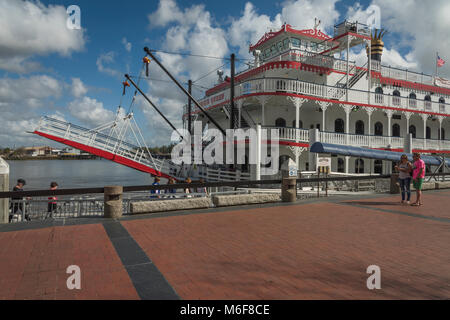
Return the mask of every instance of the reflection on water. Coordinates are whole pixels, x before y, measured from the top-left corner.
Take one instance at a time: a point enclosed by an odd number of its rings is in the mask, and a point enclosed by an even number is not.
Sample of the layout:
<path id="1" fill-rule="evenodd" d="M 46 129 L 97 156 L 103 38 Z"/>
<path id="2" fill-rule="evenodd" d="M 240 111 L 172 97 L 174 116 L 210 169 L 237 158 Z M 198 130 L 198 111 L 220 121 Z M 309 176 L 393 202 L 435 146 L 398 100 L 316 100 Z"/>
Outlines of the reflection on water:
<path id="1" fill-rule="evenodd" d="M 32 160 L 30 161 L 7 161 L 10 165 L 10 189 L 14 188 L 17 179 L 22 178 L 26 180 L 27 184 L 25 190 L 48 189 L 51 181 L 56 181 L 60 188 L 103 187 L 109 185 L 120 185 L 124 186 L 139 185 L 149 185 L 154 181 L 150 174 L 144 173 L 115 163 L 107 160 Z M 167 183 L 164 179 L 160 183 Z"/>

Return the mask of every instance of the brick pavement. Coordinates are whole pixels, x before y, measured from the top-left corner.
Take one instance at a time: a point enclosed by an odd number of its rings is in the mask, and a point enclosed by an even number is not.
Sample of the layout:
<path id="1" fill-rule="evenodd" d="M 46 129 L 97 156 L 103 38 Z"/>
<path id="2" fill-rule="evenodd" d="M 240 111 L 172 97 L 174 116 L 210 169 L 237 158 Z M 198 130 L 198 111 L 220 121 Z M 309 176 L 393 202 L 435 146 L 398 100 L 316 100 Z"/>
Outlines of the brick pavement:
<path id="1" fill-rule="evenodd" d="M 250 209 L 231 209 L 227 211 L 206 211 L 162 217 L 144 216 L 137 219 L 125 219 L 120 222 L 182 299 L 450 299 L 450 223 L 449 218 L 450 192 L 425 192 L 425 207 L 417 208 L 398 205 L 398 195 L 356 200 L 334 200 L 284 206 L 266 206 Z M 56 227 L 18 231 L 0 232 L 0 299 L 138 299 L 139 295 L 131 278 L 101 223 Z M 66 267 L 73 264 L 80 265 L 82 272 L 82 291 L 69 291 L 66 287 Z M 381 290 L 369 291 L 366 287 L 366 267 L 374 264 L 381 267 Z"/>
<path id="2" fill-rule="evenodd" d="M 121 262 L 107 236 L 102 224 L 88 225 L 70 226 L 0 233 L 0 299 L 137 299 L 138 296 Z M 71 275 L 66 273 L 66 268 L 71 265 L 78 265 L 81 270 L 81 290 L 67 290 L 66 280 Z"/>

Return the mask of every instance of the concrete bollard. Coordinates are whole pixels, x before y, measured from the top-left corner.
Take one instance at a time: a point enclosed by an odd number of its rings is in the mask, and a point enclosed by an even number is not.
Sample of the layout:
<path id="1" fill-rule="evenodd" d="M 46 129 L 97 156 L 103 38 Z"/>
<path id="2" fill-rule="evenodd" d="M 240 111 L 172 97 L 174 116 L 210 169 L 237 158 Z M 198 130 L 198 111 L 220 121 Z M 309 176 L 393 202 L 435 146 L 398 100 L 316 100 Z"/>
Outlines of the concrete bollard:
<path id="1" fill-rule="evenodd" d="M 0 191 L 5 191 L 6 193 L 9 189 L 9 175 L 10 171 L 8 163 L 5 161 L 0 157 Z M 0 198 L 0 224 L 8 223 L 9 221 L 9 199 L 7 198 Z"/>
<path id="2" fill-rule="evenodd" d="M 105 186 L 104 189 L 104 218 L 111 218 L 116 219 L 122 217 L 123 213 L 123 186 Z"/>
<path id="3" fill-rule="evenodd" d="M 398 173 L 393 173 L 392 175 L 391 173 L 390 188 L 390 193 L 393 194 L 398 194 L 400 193 L 400 189 L 398 181 L 398 177 L 399 177 Z"/>
<path id="4" fill-rule="evenodd" d="M 297 199 L 297 188 L 296 190 L 297 179 L 295 178 L 283 178 L 282 183 L 281 193 L 281 197 L 283 202 L 295 202 Z"/>

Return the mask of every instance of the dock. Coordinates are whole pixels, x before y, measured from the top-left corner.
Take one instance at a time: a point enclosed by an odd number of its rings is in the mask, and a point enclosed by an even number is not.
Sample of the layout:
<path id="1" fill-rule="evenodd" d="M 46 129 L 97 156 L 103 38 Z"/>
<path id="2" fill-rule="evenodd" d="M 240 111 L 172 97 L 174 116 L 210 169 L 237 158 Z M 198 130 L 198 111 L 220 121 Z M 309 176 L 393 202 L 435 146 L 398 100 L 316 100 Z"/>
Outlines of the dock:
<path id="1" fill-rule="evenodd" d="M 277 299 L 450 299 L 450 210 L 450 190 L 435 190 L 425 192 L 423 207 L 401 206 L 399 197 L 386 194 L 333 197 L 303 200 L 295 203 L 281 203 L 130 216 L 115 220 L 103 218 L 34 221 L 27 223 L 0 225 L 0 299 L 187 299 Z M 81 273 L 81 289 L 68 290 L 66 269 L 71 265 L 79 266 Z M 367 268 L 373 265 L 379 266 L 381 273 L 381 289 L 368 290 L 367 285 Z"/>

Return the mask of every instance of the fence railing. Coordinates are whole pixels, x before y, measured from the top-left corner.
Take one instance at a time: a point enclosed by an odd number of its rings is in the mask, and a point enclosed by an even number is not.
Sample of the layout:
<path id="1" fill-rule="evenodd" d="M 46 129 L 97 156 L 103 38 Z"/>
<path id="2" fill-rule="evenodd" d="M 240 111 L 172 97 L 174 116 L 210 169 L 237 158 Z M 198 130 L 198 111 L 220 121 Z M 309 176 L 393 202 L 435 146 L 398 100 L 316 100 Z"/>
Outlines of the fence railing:
<path id="1" fill-rule="evenodd" d="M 404 147 L 404 138 L 391 136 L 362 135 L 320 131 L 319 133 L 321 142 L 344 145 L 349 145 L 361 147 L 382 148 L 390 146 L 395 149 Z M 309 142 L 309 130 L 305 129 L 290 128 L 284 127 L 263 127 L 273 129 L 275 128 L 279 130 L 279 136 L 280 140 L 284 140 L 302 142 Z M 450 140 L 442 140 L 418 138 L 414 138 L 412 147 L 415 149 L 444 150 L 450 150 Z"/>

